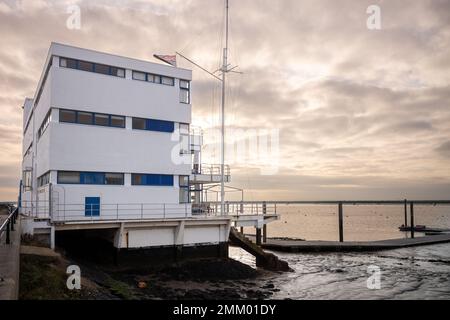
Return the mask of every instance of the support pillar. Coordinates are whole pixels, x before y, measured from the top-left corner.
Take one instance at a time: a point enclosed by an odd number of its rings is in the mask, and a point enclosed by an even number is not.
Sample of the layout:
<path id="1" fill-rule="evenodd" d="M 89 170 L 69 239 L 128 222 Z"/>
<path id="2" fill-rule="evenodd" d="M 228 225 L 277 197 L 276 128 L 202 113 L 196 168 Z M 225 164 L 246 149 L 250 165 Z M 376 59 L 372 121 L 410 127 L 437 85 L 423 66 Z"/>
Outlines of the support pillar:
<path id="1" fill-rule="evenodd" d="M 261 228 L 256 228 L 256 243 L 259 247 L 261 244 Z"/>

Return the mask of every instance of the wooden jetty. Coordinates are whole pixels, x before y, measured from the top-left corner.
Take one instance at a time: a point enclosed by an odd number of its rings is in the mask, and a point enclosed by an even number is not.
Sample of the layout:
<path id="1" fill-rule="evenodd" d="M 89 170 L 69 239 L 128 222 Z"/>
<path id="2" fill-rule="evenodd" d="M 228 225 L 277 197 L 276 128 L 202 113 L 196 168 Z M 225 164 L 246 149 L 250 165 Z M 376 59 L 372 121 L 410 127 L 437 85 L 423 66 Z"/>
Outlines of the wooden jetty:
<path id="1" fill-rule="evenodd" d="M 333 241 L 306 241 L 298 240 L 276 239 L 267 238 L 265 242 L 261 243 L 262 248 L 275 251 L 288 252 L 353 252 L 376 251 L 389 250 L 409 247 L 422 246 L 450 242 L 450 234 L 442 234 L 438 235 L 410 238 L 393 239 L 389 240 L 371 241 L 349 241 L 345 242 Z M 255 241 L 255 236 L 246 236 L 251 239 Z"/>

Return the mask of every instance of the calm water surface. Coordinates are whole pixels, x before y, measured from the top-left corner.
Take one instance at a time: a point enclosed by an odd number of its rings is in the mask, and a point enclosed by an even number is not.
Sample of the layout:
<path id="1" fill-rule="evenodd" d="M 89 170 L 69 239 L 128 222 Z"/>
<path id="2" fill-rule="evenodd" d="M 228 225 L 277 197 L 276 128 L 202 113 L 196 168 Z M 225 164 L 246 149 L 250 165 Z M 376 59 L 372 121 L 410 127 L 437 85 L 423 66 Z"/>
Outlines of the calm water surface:
<path id="1" fill-rule="evenodd" d="M 290 254 L 273 252 L 288 263 L 296 272 L 277 274 L 268 274 L 261 280 L 273 282 L 280 291 L 274 294 L 273 299 L 443 299 L 450 299 L 450 243 L 428 246 L 367 253 Z M 293 237 L 311 240 L 334 240 L 338 239 L 337 226 L 337 216 L 335 208 L 330 206 L 296 206 L 283 209 L 281 220 L 269 225 L 268 235 L 274 237 Z M 398 231 L 398 226 L 402 224 L 404 219 L 403 207 L 395 206 L 352 206 L 344 208 L 345 223 L 344 227 L 346 240 L 378 240 L 405 237 L 404 233 Z M 417 224 L 450 228 L 450 207 L 415 207 L 415 220 Z M 377 265 L 381 270 L 381 290 L 371 290 L 367 288 L 367 280 L 370 275 L 367 269 L 371 265 Z M 232 258 L 255 267 L 255 259 L 240 248 L 231 247 L 229 252 Z M 251 233 L 251 228 L 245 231 Z"/>

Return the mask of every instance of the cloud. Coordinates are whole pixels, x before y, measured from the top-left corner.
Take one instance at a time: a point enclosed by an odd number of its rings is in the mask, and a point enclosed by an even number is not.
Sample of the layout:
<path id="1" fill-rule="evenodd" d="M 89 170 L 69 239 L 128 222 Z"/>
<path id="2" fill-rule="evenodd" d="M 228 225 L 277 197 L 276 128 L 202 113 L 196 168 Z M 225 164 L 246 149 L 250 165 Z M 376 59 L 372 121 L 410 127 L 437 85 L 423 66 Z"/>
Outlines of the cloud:
<path id="1" fill-rule="evenodd" d="M 448 141 L 442 144 L 438 147 L 437 146 L 436 151 L 440 154 L 445 157 L 450 158 L 450 141 Z"/>
<path id="2" fill-rule="evenodd" d="M 399 0 L 381 1 L 382 30 L 372 32 L 366 28 L 366 9 L 374 1 L 292 0 L 232 1 L 229 60 L 244 74 L 230 74 L 226 114 L 229 128 L 278 129 L 280 134 L 280 176 L 261 178 L 256 163 L 237 163 L 234 168 L 237 175 L 248 177 L 246 185 L 240 177 L 234 180 L 236 184 L 252 189 L 252 181 L 269 196 L 283 197 L 283 192 L 292 196 L 306 194 L 316 198 L 334 195 L 365 196 L 370 191 L 377 195 L 388 195 L 381 186 L 388 185 L 417 194 L 422 187 L 423 192 L 448 190 L 450 164 L 448 141 L 450 126 L 450 2 L 441 0 L 405 3 Z M 134 1 L 130 0 L 98 1 L 8 0 L 0 3 L 0 105 L 3 115 L 0 119 L 0 147 L 9 155 L 0 160 L 0 174 L 3 188 L 14 188 L 20 176 L 6 166 L 21 167 L 21 106 L 25 97 L 33 96 L 50 43 L 54 41 L 152 61 L 152 54 L 180 51 L 211 71 L 219 69 L 223 35 L 223 1 L 177 0 Z M 194 67 L 193 95 L 194 124 L 210 127 L 219 126 L 220 83 Z M 66 29 L 67 6 L 74 3 L 81 7 L 81 30 Z M 204 154 L 204 161 L 218 162 L 218 154 Z M 180 58 L 179 66 L 193 68 L 190 64 Z M 288 176 L 291 181 L 288 192 L 283 183 Z M 352 186 L 358 186 L 366 191 L 357 194 Z"/>

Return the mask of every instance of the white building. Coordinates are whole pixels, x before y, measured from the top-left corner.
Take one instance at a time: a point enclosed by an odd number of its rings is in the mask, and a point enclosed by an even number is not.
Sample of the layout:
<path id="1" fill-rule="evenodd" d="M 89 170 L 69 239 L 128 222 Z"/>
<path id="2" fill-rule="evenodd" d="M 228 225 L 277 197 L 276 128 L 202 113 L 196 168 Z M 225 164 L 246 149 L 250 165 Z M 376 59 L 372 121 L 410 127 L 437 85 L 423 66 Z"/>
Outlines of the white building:
<path id="1" fill-rule="evenodd" d="M 219 248 L 220 255 L 226 255 L 230 218 L 226 216 L 193 216 L 188 181 L 195 181 L 196 185 L 217 181 L 219 173 L 205 177 L 201 172 L 193 171 L 192 157 L 199 159 L 201 137 L 190 136 L 190 128 L 192 108 L 190 96 L 192 74 L 189 70 L 58 44 L 52 43 L 33 99 L 26 99 L 23 108 L 23 175 L 21 191 L 21 212 L 29 217 L 25 224 L 25 232 L 33 234 L 48 233 L 54 247 L 55 233 L 70 230 L 108 230 L 107 235 L 116 248 L 201 247 Z"/>

